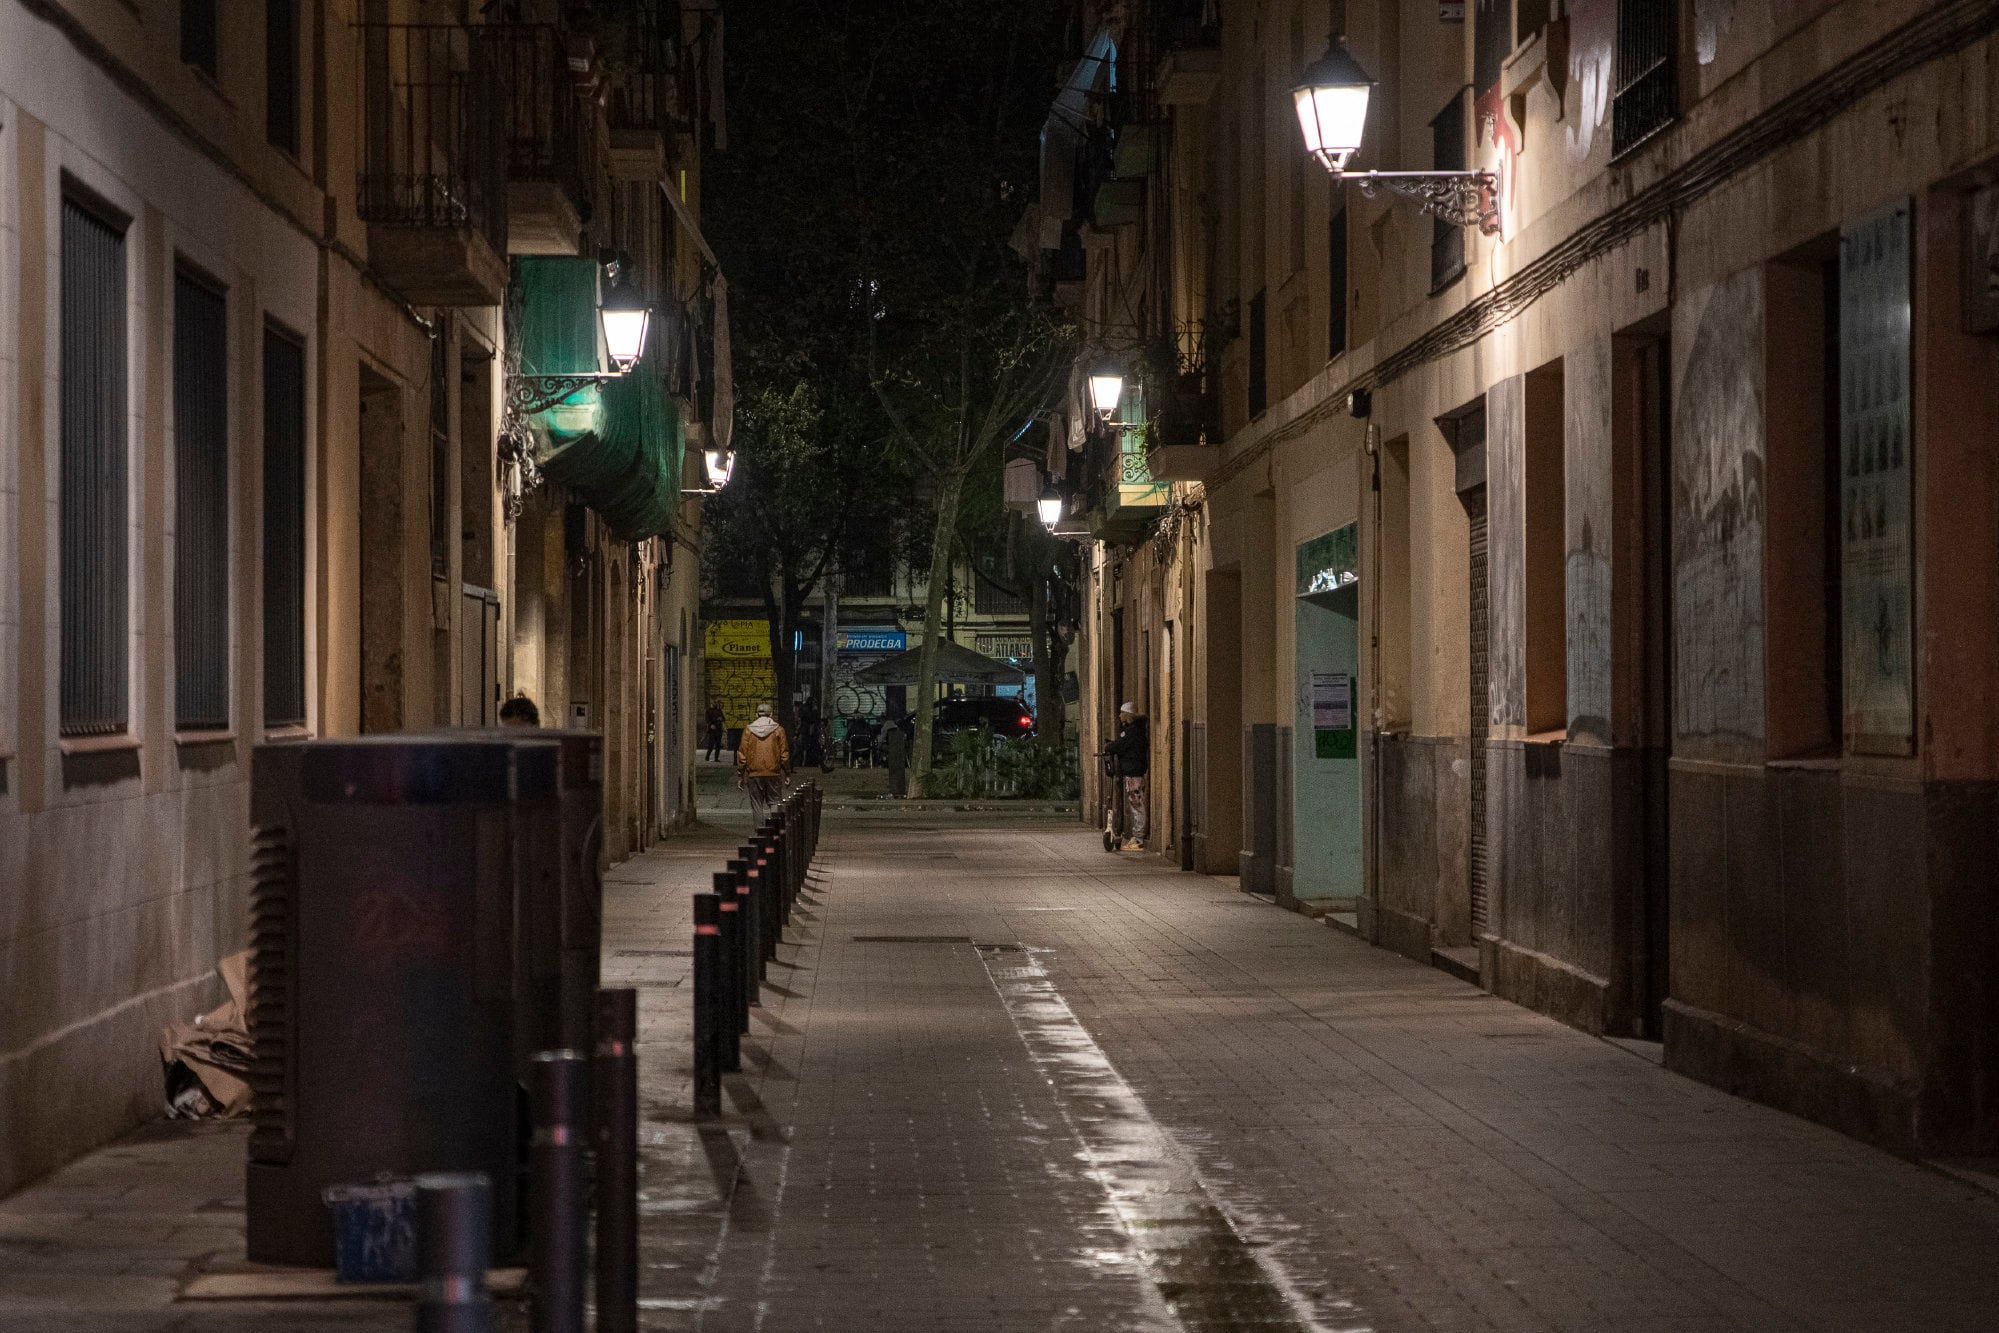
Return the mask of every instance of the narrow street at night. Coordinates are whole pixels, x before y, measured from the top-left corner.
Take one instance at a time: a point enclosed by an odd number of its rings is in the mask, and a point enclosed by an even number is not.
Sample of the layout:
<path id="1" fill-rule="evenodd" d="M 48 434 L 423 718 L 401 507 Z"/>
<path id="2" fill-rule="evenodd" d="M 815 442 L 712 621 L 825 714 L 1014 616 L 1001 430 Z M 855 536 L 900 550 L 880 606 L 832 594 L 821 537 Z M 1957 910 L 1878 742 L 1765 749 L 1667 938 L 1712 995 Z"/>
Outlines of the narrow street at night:
<path id="1" fill-rule="evenodd" d="M 606 885 L 605 979 L 642 995 L 642 1327 L 673 1330 L 1988 1329 L 1999 1302 L 1999 1198 L 1971 1182 L 1674 1075 L 1631 1047 L 1587 1036 L 1207 877 L 1105 853 L 1071 821 L 854 804 L 835 818 L 714 1123 L 690 1121 L 687 1055 L 689 898 L 730 840 L 729 793 L 712 792 L 709 825 L 618 867 Z M 0 1203 L 0 1329 L 145 1329 L 406 1327 L 406 1306 L 370 1299 L 260 1301 L 240 1273 L 240 1154 L 233 1131 L 173 1137 L 155 1129 Z"/>

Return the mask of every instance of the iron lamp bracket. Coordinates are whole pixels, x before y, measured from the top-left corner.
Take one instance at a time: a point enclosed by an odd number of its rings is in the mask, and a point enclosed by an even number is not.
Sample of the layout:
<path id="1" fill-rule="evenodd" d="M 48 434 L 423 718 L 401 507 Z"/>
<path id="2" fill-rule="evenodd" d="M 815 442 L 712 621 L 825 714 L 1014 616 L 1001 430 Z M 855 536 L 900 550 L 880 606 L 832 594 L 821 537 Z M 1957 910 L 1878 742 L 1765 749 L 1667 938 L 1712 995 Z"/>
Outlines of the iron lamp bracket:
<path id="1" fill-rule="evenodd" d="M 1337 179 L 1355 180 L 1365 197 L 1374 198 L 1383 190 L 1417 203 L 1421 210 L 1460 226 L 1477 225 L 1483 235 L 1496 235 L 1499 230 L 1499 179 L 1492 171 L 1422 172 L 1370 171 L 1335 173 Z"/>
<path id="2" fill-rule="evenodd" d="M 620 373 L 586 373 L 550 375 L 516 375 L 508 377 L 506 408 L 508 412 L 525 416 L 549 409 L 580 390 L 622 377 Z"/>

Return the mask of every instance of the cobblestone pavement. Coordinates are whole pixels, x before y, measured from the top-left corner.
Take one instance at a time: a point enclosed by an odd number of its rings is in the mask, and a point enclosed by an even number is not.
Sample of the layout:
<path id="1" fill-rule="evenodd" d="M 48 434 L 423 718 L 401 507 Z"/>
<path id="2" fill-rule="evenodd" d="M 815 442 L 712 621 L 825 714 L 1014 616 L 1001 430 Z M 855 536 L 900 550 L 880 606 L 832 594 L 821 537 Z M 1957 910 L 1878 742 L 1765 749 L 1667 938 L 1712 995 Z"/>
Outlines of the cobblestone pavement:
<path id="1" fill-rule="evenodd" d="M 1992 1329 L 1999 1326 L 1999 1200 L 1971 1185 L 1714 1090 L 1214 881 L 1103 851 L 1075 824 L 909 812 L 829 825 L 819 870 L 772 974 L 719 1124 L 688 1118 L 689 901 L 740 835 L 724 810 L 712 825 L 613 868 L 607 884 L 605 980 L 641 988 L 644 1324 L 668 1330 Z M 407 1307 L 381 1302 L 203 1303 L 177 1299 L 192 1275 L 240 1255 L 240 1131 L 157 1126 L 0 1203 L 0 1329 L 402 1328 Z"/>

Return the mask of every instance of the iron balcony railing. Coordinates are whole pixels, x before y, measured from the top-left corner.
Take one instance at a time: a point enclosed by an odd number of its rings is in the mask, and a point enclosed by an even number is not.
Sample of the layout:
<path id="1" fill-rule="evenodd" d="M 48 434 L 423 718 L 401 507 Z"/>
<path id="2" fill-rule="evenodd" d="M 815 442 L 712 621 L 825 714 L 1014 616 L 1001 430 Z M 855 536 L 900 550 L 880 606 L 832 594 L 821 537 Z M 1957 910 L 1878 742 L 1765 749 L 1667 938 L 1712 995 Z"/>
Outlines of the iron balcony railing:
<path id="1" fill-rule="evenodd" d="M 511 180 L 542 181 L 558 184 L 587 221 L 596 171 L 596 126 L 586 97 L 588 69 L 572 67 L 569 36 L 554 25 L 513 24 L 485 28 L 507 88 L 506 160 Z"/>
<path id="2" fill-rule="evenodd" d="M 1166 446 L 1211 444 L 1219 441 L 1218 394 L 1207 326 L 1201 321 L 1187 321 L 1178 325 L 1171 348 L 1163 348 L 1157 358 L 1161 369 L 1170 373 L 1160 398 L 1157 420 L 1157 443 Z"/>
<path id="3" fill-rule="evenodd" d="M 458 25 L 364 24 L 357 27 L 363 88 L 359 106 L 361 157 L 356 195 L 361 216 L 370 223 L 400 227 L 443 228 L 468 227 L 485 235 L 499 254 L 506 254 L 506 162 L 503 149 L 504 75 L 483 29 Z"/>
<path id="4" fill-rule="evenodd" d="M 1152 28 L 1157 49 L 1164 51 L 1180 48 L 1206 48 L 1220 46 L 1221 25 L 1219 0 L 1152 0 L 1151 10 Z"/>
<path id="5" fill-rule="evenodd" d="M 683 54 L 677 32 L 669 28 L 669 19 L 678 21 L 677 7 L 662 0 L 628 0 L 623 27 L 625 57 L 611 82 L 606 103 L 608 122 L 613 131 L 653 131 L 664 135 L 672 133 L 680 116 Z"/>

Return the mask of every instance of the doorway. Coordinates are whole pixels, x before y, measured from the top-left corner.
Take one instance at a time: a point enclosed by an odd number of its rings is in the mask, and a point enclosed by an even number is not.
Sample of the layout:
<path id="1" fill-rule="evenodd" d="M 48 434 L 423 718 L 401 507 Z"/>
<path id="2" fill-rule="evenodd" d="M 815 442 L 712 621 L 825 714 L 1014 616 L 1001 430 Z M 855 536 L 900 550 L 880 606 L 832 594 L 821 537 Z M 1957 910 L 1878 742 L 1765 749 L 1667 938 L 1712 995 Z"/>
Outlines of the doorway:
<path id="1" fill-rule="evenodd" d="M 1663 1037 L 1663 1005 L 1670 987 L 1670 868 L 1669 769 L 1672 745 L 1674 654 L 1673 632 L 1672 455 L 1670 440 L 1670 344 L 1664 328 L 1648 328 L 1619 337 L 1615 345 L 1616 403 L 1613 448 L 1620 473 L 1630 480 L 1621 488 L 1631 509 L 1628 526 L 1642 536 L 1634 576 L 1639 610 L 1636 635 L 1619 637 L 1613 650 L 1633 654 L 1636 664 L 1639 764 L 1639 875 L 1622 934 L 1629 940 L 1627 967 L 1637 1035 L 1653 1041 Z"/>
<path id="2" fill-rule="evenodd" d="M 1298 585 L 1295 600 L 1295 651 L 1291 757 L 1292 893 L 1299 899 L 1342 912 L 1353 911 L 1363 890 L 1361 781 L 1356 710 L 1359 658 L 1359 590 L 1356 525 L 1350 524 L 1297 546 Z"/>

